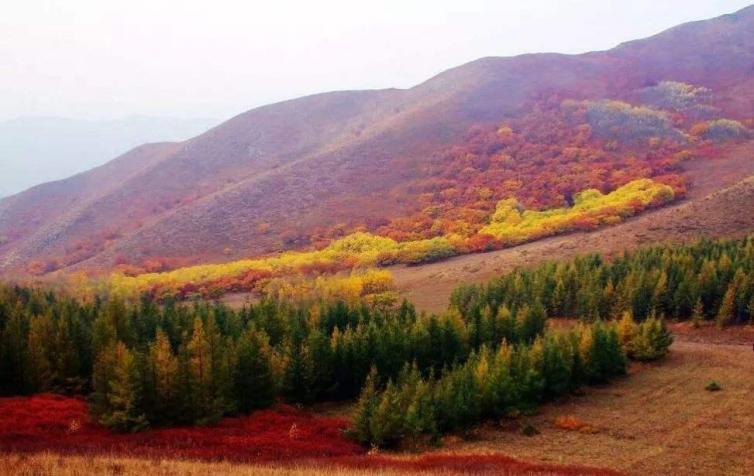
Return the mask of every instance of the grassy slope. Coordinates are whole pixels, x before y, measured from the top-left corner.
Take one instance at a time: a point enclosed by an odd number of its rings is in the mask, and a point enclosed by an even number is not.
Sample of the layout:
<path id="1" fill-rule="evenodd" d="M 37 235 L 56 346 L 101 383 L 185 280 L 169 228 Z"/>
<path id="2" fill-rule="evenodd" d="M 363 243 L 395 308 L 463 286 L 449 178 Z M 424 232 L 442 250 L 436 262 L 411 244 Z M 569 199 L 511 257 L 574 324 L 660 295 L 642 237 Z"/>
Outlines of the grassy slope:
<path id="1" fill-rule="evenodd" d="M 602 388 L 588 388 L 585 396 L 570 399 L 564 403 L 547 405 L 531 421 L 542 433 L 532 438 L 522 438 L 518 432 L 488 428 L 479 432 L 477 441 L 459 443 L 449 446 L 447 450 L 464 452 L 500 450 L 513 457 L 562 464 L 599 465 L 630 474 L 715 474 L 748 475 L 754 460 L 754 401 L 750 398 L 754 390 L 754 362 L 751 345 L 719 344 L 691 342 L 683 335 L 675 342 L 668 360 L 641 368 L 635 367 L 629 378 Z M 555 417 L 572 415 L 598 429 L 595 434 L 557 429 L 553 423 Z M 704 385 L 713 378 L 722 384 L 723 390 L 715 393 L 704 391 Z M 747 329 L 747 338 L 754 338 L 754 329 Z"/>
<path id="2" fill-rule="evenodd" d="M 647 212 L 618 225 L 589 232 L 582 232 L 548 238 L 504 250 L 487 253 L 461 256 L 444 261 L 416 267 L 398 266 L 391 268 L 397 286 L 419 309 L 438 312 L 446 309 L 450 293 L 462 282 L 484 282 L 515 267 L 534 265 L 546 260 L 566 259 L 589 252 L 597 252 L 609 255 L 640 246 L 669 241 L 691 241 L 704 237 L 724 237 L 741 236 L 754 232 L 754 166 L 754 144 L 748 143 L 737 148 L 723 158 L 707 160 L 701 159 L 688 164 L 686 175 L 694 185 L 687 200 L 658 210 Z"/>
<path id="3" fill-rule="evenodd" d="M 145 474 L 163 476 L 219 474 L 234 476 L 258 475 L 269 476 L 301 476 L 305 475 L 326 476 L 395 475 L 418 474 L 445 475 L 472 474 L 572 476 L 611 476 L 620 474 L 610 470 L 583 467 L 532 463 L 516 460 L 503 455 L 458 455 L 452 454 L 399 457 L 371 456 L 329 463 L 269 464 L 236 464 L 225 462 L 209 462 L 178 460 L 150 460 L 136 457 L 108 456 L 83 457 L 79 456 L 62 456 L 50 453 L 28 455 L 14 454 L 0 456 L 0 473 L 24 475 L 53 474 L 63 476 L 91 474 L 129 476 L 140 476 Z"/>

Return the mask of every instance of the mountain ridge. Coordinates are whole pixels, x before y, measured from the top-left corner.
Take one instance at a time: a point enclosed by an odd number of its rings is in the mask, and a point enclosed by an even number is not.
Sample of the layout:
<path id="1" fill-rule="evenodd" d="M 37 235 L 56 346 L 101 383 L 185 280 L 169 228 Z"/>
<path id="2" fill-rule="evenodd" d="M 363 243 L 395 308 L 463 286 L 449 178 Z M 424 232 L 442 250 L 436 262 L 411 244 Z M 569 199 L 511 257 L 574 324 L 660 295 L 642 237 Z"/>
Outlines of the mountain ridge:
<path id="1" fill-rule="evenodd" d="M 392 193 L 397 187 L 408 186 L 420 177 L 427 160 L 443 148 L 462 142 L 470 127 L 513 119 L 534 102 L 554 95 L 579 99 L 626 99 L 638 89 L 666 80 L 682 81 L 712 89 L 713 103 L 732 118 L 743 118 L 754 109 L 754 62 L 754 6 L 714 19 L 680 25 L 648 38 L 626 42 L 610 50 L 573 55 L 547 53 L 481 58 L 441 73 L 411 88 L 322 93 L 251 109 L 185 142 L 138 148 L 97 169 L 0 200 L 0 270 L 20 269 L 33 260 L 48 263 L 42 268 L 109 269 L 119 261 L 138 262 L 162 256 L 180 263 L 227 259 L 304 246 L 312 229 L 342 224 L 349 227 L 407 213 L 416 208 L 411 196 Z"/>

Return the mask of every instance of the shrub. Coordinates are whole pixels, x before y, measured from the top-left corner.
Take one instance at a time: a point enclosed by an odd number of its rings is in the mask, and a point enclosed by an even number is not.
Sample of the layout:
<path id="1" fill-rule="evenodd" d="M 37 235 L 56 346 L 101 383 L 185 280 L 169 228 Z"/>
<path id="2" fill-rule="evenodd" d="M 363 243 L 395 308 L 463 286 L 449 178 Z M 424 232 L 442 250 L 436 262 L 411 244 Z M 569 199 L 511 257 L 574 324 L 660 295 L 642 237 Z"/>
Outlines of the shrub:
<path id="1" fill-rule="evenodd" d="M 654 137 L 668 138 L 678 141 L 684 141 L 684 134 L 673 127 L 672 122 L 666 112 L 646 107 L 636 107 L 620 101 L 586 101 L 586 108 L 587 119 L 595 134 L 602 137 L 630 141 L 645 140 Z"/>
<path id="2" fill-rule="evenodd" d="M 722 390 L 722 386 L 716 381 L 712 380 L 713 381 L 709 381 L 706 385 L 704 389 L 710 392 L 714 392 Z"/>
<path id="3" fill-rule="evenodd" d="M 521 427 L 521 434 L 528 437 L 535 436 L 541 433 L 540 432 L 540 431 L 534 426 L 530 423 L 524 423 Z"/>
<path id="4" fill-rule="evenodd" d="M 741 123 L 737 121 L 729 119 L 718 119 L 706 122 L 695 125 L 692 129 L 692 133 L 706 139 L 718 141 L 726 141 L 746 138 L 750 136 L 750 131 Z"/>
<path id="5" fill-rule="evenodd" d="M 574 205 L 570 208 L 558 208 L 541 211 L 531 210 L 522 211 L 521 207 L 513 198 L 499 201 L 490 223 L 479 231 L 482 234 L 490 235 L 499 240 L 510 243 L 518 243 L 577 229 L 592 229 L 601 224 L 609 224 L 630 217 L 640 210 L 672 201 L 674 197 L 674 191 L 670 186 L 658 183 L 648 179 L 639 179 L 631 182 L 605 195 L 594 189 L 584 190 L 574 196 Z"/>
<path id="6" fill-rule="evenodd" d="M 642 102 L 649 103 L 664 109 L 673 109 L 679 111 L 683 111 L 697 107 L 702 102 L 706 101 L 710 92 L 709 88 L 695 86 L 691 84 L 673 81 L 661 81 L 657 85 L 645 88 L 640 91 Z"/>
<path id="7" fill-rule="evenodd" d="M 585 433 L 595 432 L 593 427 L 577 417 L 572 415 L 568 415 L 566 416 L 560 416 L 555 418 L 554 422 L 554 426 L 557 428 L 570 431 L 577 431 Z"/>

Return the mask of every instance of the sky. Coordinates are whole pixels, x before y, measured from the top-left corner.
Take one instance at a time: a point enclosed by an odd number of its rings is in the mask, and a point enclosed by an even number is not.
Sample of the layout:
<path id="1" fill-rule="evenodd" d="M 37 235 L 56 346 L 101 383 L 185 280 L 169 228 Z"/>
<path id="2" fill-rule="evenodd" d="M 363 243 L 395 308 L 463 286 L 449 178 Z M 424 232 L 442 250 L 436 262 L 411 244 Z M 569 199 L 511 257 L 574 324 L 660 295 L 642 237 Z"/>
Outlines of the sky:
<path id="1" fill-rule="evenodd" d="M 0 19 L 0 120 L 23 116 L 52 116 L 88 119 L 113 119 L 131 115 L 226 118 L 260 105 L 328 90 L 411 87 L 446 69 L 485 56 L 502 56 L 545 51 L 573 53 L 610 48 L 624 41 L 652 35 L 677 24 L 734 12 L 753 0 L 559 0 L 488 0 L 378 0 L 367 2 L 351 0 L 270 0 L 266 1 L 244 0 L 133 0 L 117 2 L 97 0 L 2 0 Z"/>

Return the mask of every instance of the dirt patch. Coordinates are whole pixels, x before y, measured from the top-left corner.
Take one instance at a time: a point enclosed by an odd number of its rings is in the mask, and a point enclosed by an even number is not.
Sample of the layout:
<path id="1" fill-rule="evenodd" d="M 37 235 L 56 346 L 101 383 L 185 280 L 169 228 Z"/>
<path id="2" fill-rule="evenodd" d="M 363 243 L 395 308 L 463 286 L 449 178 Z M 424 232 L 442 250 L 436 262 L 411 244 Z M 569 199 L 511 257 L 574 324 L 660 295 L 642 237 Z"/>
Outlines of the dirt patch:
<path id="1" fill-rule="evenodd" d="M 754 344 L 754 325 L 736 326 L 727 327 L 723 329 L 719 329 L 714 323 L 708 322 L 703 323 L 699 328 L 694 328 L 690 322 L 682 322 L 678 323 L 671 323 L 669 327 L 677 340 L 692 342 L 718 344 L 747 345 L 750 349 L 754 358 L 754 349 L 751 348 Z"/>

